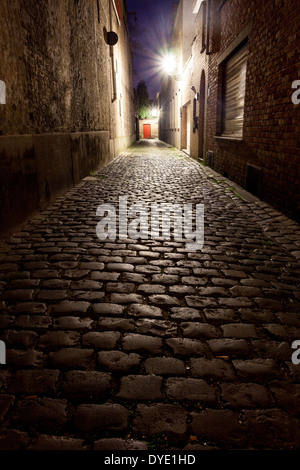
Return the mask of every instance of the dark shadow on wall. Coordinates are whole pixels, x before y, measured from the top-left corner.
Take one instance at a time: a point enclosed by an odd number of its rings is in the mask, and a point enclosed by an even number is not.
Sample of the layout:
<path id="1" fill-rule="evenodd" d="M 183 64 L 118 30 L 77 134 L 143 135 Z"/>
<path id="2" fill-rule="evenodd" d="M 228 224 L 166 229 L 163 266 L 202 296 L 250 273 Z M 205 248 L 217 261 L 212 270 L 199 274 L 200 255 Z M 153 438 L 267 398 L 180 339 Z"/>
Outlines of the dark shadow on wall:
<path id="1" fill-rule="evenodd" d="M 111 159 L 109 147 L 109 131 L 100 131 L 98 132 L 67 134 L 55 134 L 24 136 L 0 136 L 0 157 L 1 161 L 0 184 L 0 233 L 5 234 L 15 227 L 21 224 L 34 213 L 44 208 L 90 173 L 106 165 Z"/>

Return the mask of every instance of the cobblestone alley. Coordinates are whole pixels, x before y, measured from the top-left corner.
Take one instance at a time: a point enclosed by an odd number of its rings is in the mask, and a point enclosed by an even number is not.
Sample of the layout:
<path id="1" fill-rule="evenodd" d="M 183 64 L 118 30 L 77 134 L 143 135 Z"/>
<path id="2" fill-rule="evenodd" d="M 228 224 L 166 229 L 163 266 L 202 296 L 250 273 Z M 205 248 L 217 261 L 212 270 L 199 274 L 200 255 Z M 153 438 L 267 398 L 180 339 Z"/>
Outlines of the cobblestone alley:
<path id="1" fill-rule="evenodd" d="M 88 177 L 54 204 L 31 219 L 1 244 L 1 294 L 0 303 L 1 339 L 6 346 L 6 364 L 0 365 L 0 387 L 1 449 L 85 449 L 98 450 L 195 449 L 300 449 L 299 415 L 300 411 L 300 365 L 292 363 L 292 342 L 300 339 L 300 293 L 299 284 L 300 262 L 300 226 L 266 204 L 243 193 L 231 182 L 176 150 L 156 141 L 140 141 L 104 168 Z M 128 196 L 128 203 L 189 203 L 205 205 L 205 234 L 203 250 L 188 252 L 185 240 L 164 239 L 99 241 L 96 234 L 97 206 L 107 202 L 118 208 L 119 196 Z"/>

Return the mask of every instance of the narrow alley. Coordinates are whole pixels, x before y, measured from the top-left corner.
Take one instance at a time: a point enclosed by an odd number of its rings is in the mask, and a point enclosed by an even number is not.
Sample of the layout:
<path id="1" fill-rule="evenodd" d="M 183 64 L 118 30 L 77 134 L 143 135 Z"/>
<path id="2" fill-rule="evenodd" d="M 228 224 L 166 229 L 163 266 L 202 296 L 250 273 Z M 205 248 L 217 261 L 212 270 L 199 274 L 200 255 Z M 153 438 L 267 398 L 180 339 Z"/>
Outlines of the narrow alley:
<path id="1" fill-rule="evenodd" d="M 0 449 L 70 450 L 259 449 L 297 449 L 300 445 L 299 417 L 300 365 L 292 360 L 293 342 L 300 339 L 300 226 L 233 183 L 178 150 L 152 139 L 140 141 L 124 151 L 106 166 L 87 177 L 48 207 L 30 218 L 1 243 L 0 339 L 6 344 L 6 364 L 0 365 Z M 188 251 L 185 239 L 164 238 L 99 240 L 95 231 L 100 218 L 96 214 L 99 204 L 110 204 L 118 209 L 120 196 L 127 196 L 129 204 L 143 203 L 204 204 L 204 244 L 202 250 Z"/>

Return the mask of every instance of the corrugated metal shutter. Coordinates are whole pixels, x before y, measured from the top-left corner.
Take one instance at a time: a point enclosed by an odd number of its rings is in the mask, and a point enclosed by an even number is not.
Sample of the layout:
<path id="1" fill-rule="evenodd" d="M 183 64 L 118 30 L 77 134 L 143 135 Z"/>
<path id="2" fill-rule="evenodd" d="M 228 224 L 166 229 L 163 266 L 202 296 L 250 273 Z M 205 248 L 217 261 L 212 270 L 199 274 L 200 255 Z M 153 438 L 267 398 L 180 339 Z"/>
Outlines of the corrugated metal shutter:
<path id="1" fill-rule="evenodd" d="M 222 135 L 229 136 L 242 137 L 243 128 L 244 110 L 245 87 L 246 83 L 246 72 L 248 49 L 248 43 L 240 49 L 226 62 L 224 75 L 225 81 L 224 101 L 223 120 L 223 130 Z"/>

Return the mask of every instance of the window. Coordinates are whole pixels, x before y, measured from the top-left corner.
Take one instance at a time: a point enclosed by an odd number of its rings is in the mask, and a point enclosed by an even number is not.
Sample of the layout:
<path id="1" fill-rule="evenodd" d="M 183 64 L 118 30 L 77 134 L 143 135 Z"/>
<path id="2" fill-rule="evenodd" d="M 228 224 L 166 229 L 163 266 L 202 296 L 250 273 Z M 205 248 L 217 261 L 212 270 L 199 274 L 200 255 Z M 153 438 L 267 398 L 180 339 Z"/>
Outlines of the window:
<path id="1" fill-rule="evenodd" d="M 223 71 L 223 94 L 222 125 L 222 129 L 221 136 L 228 137 L 241 138 L 243 134 L 244 108 L 246 77 L 246 73 L 248 49 L 248 44 L 246 43 L 235 52 L 230 58 L 225 61 Z"/>

